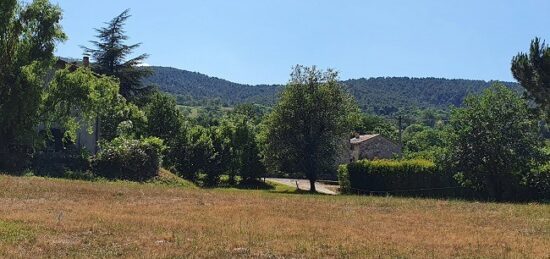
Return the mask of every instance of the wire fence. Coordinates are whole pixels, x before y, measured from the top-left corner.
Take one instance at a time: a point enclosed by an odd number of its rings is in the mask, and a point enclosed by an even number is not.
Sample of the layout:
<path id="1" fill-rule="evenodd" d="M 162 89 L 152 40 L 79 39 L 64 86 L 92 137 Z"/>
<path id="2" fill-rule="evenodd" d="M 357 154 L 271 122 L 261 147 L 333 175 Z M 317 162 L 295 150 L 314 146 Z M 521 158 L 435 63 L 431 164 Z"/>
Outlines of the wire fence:
<path id="1" fill-rule="evenodd" d="M 391 190 L 371 190 L 352 188 L 351 187 L 347 188 L 349 190 L 357 193 L 368 194 L 389 194 L 396 193 L 394 194 L 405 193 L 412 193 L 427 192 L 431 191 L 452 190 L 466 190 L 467 188 L 459 186 L 455 186 L 457 187 L 449 187 L 427 188 L 411 189 Z"/>

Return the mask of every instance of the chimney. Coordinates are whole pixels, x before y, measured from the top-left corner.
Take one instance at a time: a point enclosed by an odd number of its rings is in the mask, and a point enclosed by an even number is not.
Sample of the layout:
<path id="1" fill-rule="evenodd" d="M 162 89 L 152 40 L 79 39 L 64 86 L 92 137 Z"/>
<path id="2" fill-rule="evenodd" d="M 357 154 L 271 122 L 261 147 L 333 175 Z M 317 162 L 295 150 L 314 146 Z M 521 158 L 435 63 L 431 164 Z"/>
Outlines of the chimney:
<path id="1" fill-rule="evenodd" d="M 85 68 L 89 67 L 90 63 L 89 58 L 89 56 L 84 56 L 83 59 L 83 67 L 87 67 Z"/>

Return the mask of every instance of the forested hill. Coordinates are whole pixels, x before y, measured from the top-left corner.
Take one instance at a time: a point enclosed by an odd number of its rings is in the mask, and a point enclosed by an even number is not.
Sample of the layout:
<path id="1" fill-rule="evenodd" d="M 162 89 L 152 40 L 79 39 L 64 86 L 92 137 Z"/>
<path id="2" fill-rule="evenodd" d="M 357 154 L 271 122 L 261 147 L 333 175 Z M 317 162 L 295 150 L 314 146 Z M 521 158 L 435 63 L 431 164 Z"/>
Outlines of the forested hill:
<path id="1" fill-rule="evenodd" d="M 459 106 L 467 94 L 472 92 L 476 93 L 490 86 L 493 82 L 473 80 L 430 78 L 384 77 L 364 79 L 354 79 L 343 81 L 348 91 L 354 95 L 363 110 L 370 111 L 382 115 L 392 114 L 399 109 L 422 108 L 446 108 L 450 105 Z M 161 90 L 178 96 L 179 102 L 188 104 L 193 102 L 198 103 L 208 100 L 218 99 L 223 103 L 230 105 L 247 102 L 271 105 L 276 101 L 277 93 L 281 90 L 281 85 L 244 85 L 194 72 L 165 67 L 151 67 L 155 73 L 145 80 L 145 84 L 156 84 Z M 507 82 L 506 85 L 519 91 L 519 84 Z"/>
<path id="2" fill-rule="evenodd" d="M 206 100 L 219 99 L 222 103 L 230 105 L 241 103 L 256 103 L 270 105 L 276 101 L 277 93 L 281 86 L 269 85 L 260 85 L 256 86 L 240 84 L 194 72 L 166 67 L 151 67 L 154 73 L 149 77 L 145 79 L 145 84 L 152 84 L 158 86 L 161 91 L 167 92 L 177 96 L 179 102 L 189 103 L 194 101 L 198 102 Z"/>

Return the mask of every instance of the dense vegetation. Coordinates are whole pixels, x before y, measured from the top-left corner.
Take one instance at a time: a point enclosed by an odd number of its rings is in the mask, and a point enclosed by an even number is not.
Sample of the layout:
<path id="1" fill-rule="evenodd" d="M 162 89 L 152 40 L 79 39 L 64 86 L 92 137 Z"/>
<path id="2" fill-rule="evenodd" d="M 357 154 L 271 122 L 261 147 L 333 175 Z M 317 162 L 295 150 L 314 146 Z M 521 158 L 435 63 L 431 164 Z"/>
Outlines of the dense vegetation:
<path id="1" fill-rule="evenodd" d="M 545 121 L 548 67 L 546 61 L 548 49 L 534 41 L 530 56 L 520 55 L 514 59 L 512 69 L 526 89 L 524 98 L 517 84 L 498 84 L 488 87 L 492 82 L 441 79 L 379 78 L 339 81 L 334 71 L 321 72 L 314 67 L 295 66 L 286 86 L 247 86 L 174 69 L 153 68 L 157 73 L 141 81 L 148 72 L 139 66 L 145 55 L 128 58 L 139 45 L 126 45 L 125 22 L 130 16 L 127 10 L 99 30 L 95 49 L 85 49 L 91 52 L 94 63 L 70 64 L 60 68 L 53 55 L 56 44 L 66 38 L 60 27 L 61 10 L 45 0 L 24 4 L 12 0 L 2 2 L 0 26 L 0 170 L 20 173 L 24 171 L 51 176 L 91 178 L 97 177 L 143 181 L 157 177 L 162 167 L 205 187 L 259 184 L 259 178 L 268 175 L 307 178 L 313 183 L 322 175 L 335 178 L 337 163 L 349 150 L 349 137 L 357 133 L 378 133 L 402 145 L 405 159 L 421 159 L 429 161 L 416 164 L 406 161 L 359 162 L 355 172 L 349 171 L 349 185 L 391 192 L 401 188 L 438 188 L 445 184 L 457 184 L 482 198 L 493 200 L 548 199 L 550 194 L 549 131 Z M 79 145 L 79 136 L 93 133 L 100 138 L 92 140 L 93 148 Z M 447 177 L 445 181 L 433 180 L 434 175 Z M 156 82 L 161 91 L 146 86 Z"/>
<path id="2" fill-rule="evenodd" d="M 450 173 L 445 173 L 438 169 L 435 163 L 427 160 L 417 160 L 403 160 L 399 161 L 391 160 L 374 160 L 376 161 L 363 160 L 345 165 L 341 165 L 338 171 L 338 175 L 342 190 L 348 193 L 361 193 L 379 195 L 389 194 L 399 196 L 436 197 L 453 197 L 455 193 L 460 195 L 460 190 L 459 185 Z"/>
<path id="3" fill-rule="evenodd" d="M 464 98 L 470 93 L 478 93 L 495 83 L 477 80 L 431 78 L 380 77 L 367 79 L 357 79 L 342 81 L 345 89 L 355 97 L 360 107 L 363 111 L 381 115 L 392 115 L 399 112 L 404 113 L 411 109 L 427 108 L 438 109 L 447 109 L 450 105 L 459 106 Z M 212 100 L 218 100 L 221 104 L 232 105 L 243 103 L 256 103 L 266 105 L 274 105 L 282 89 L 282 85 L 260 85 L 256 86 L 239 84 L 193 72 L 165 67 L 151 67 L 153 74 L 143 81 L 147 84 L 156 85 L 160 90 L 177 96 L 180 104 L 196 106 L 205 104 Z M 504 84 L 520 92 L 520 87 L 514 83 L 506 83 Z"/>
<path id="4" fill-rule="evenodd" d="M 535 102 L 542 113 L 546 115 L 548 120 L 550 120 L 550 48 L 543 40 L 542 44 L 540 38 L 535 38 L 531 43 L 529 54 L 524 53 L 520 53 L 512 59 L 512 67 L 511 69 L 514 76 L 526 90 L 526 96 Z"/>
<path id="5" fill-rule="evenodd" d="M 267 162 L 273 164 L 273 168 L 288 174 L 304 175 L 310 180 L 311 191 L 315 193 L 315 182 L 318 178 L 319 172 L 325 172 L 333 169 L 342 150 L 348 147 L 342 145 L 342 140 L 348 138 L 353 125 L 357 109 L 352 97 L 343 90 L 337 79 L 337 73 L 331 70 L 324 72 L 318 70 L 314 67 L 309 68 L 296 66 L 292 73 L 290 82 L 284 90 L 278 103 L 271 114 L 266 118 L 265 127 L 265 138 Z"/>

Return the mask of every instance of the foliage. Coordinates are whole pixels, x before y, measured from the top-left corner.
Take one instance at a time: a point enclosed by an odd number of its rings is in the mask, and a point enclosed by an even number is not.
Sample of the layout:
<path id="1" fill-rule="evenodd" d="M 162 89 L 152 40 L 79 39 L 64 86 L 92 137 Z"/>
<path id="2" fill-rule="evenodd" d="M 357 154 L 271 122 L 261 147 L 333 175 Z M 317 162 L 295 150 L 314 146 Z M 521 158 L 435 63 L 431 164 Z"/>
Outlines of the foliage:
<path id="1" fill-rule="evenodd" d="M 439 171 L 434 163 L 426 160 L 375 160 L 373 161 L 367 160 L 360 161 L 340 166 L 338 171 L 339 179 L 342 191 L 350 193 L 362 193 L 381 194 L 390 193 L 396 195 L 435 196 L 439 196 L 449 191 L 440 191 L 448 187 L 452 188 L 458 186 L 450 174 L 446 174 Z"/>
<path id="2" fill-rule="evenodd" d="M 96 30 L 98 34 L 96 40 L 90 42 L 96 47 L 94 48 L 83 47 L 84 51 L 92 56 L 96 62 L 93 67 L 96 73 L 117 77 L 120 81 L 120 94 L 128 99 L 137 95 L 141 92 L 150 90 L 146 87 L 143 87 L 141 80 L 152 72 L 147 69 L 139 66 L 149 56 L 146 54 L 142 54 L 136 57 L 128 59 L 128 56 L 142 44 L 125 45 L 125 42 L 128 38 L 124 29 L 127 19 L 131 17 L 128 10 L 126 10 L 107 23 L 107 26 Z"/>
<path id="3" fill-rule="evenodd" d="M 235 106 L 232 112 L 230 112 L 230 116 L 242 116 L 256 125 L 260 124 L 262 119 L 264 118 L 264 116 L 270 112 L 270 108 L 268 107 L 257 104 L 247 103 L 242 103 L 244 104 L 239 104 Z"/>
<path id="4" fill-rule="evenodd" d="M 215 157 L 216 153 L 208 130 L 200 126 L 195 126 L 188 129 L 182 130 L 171 145 L 168 154 L 168 160 L 170 165 L 175 167 L 179 175 L 186 179 L 197 182 L 199 173 L 204 172 L 212 172 L 211 167 L 212 166 L 211 162 Z M 215 181 L 216 177 L 212 177 L 207 181 Z"/>
<path id="5" fill-rule="evenodd" d="M 182 127 L 182 117 L 176 105 L 175 99 L 167 94 L 155 93 L 151 98 L 144 110 L 148 121 L 147 128 L 147 135 L 158 137 L 168 142 L 170 142 L 179 132 Z"/>
<path id="6" fill-rule="evenodd" d="M 344 88 L 356 98 L 357 102 L 362 110 L 369 113 L 387 117 L 394 117 L 399 114 L 407 113 L 414 110 L 427 108 L 448 110 L 450 105 L 458 107 L 469 93 L 478 93 L 495 83 L 477 80 L 471 80 L 432 78 L 384 77 L 379 78 L 359 79 L 346 80 L 341 82 Z M 285 86 L 277 85 L 249 85 L 239 84 L 193 72 L 165 67 L 152 67 L 154 74 L 144 79 L 144 83 L 157 85 L 159 90 L 176 95 L 179 104 L 193 106 L 205 106 L 210 100 L 219 99 L 222 104 L 233 105 L 244 103 L 254 103 L 269 106 L 273 105 L 277 102 L 278 96 Z M 515 83 L 504 83 L 516 91 L 521 91 L 519 85 Z"/>
<path id="7" fill-rule="evenodd" d="M 177 96 L 179 104 L 193 106 L 202 106 L 206 105 L 208 101 L 218 99 L 222 103 L 230 105 L 235 105 L 241 103 L 275 104 L 276 96 L 280 89 L 280 86 L 255 86 L 239 84 L 193 72 L 166 67 L 151 67 L 154 73 L 143 80 L 145 84 L 157 85 L 160 90 Z"/>
<path id="8" fill-rule="evenodd" d="M 126 99 L 119 95 L 114 99 L 112 103 L 105 107 L 106 109 L 104 115 L 100 117 L 100 126 L 101 138 L 104 140 L 110 141 L 120 135 L 121 124 L 131 127 L 123 130 L 128 135 L 138 138 L 145 136 L 147 125 L 147 118 L 144 112 L 135 105 L 126 101 Z"/>
<path id="9" fill-rule="evenodd" d="M 297 173 L 306 177 L 312 182 L 316 181 L 318 173 L 330 170 L 335 167 L 338 152 L 343 140 L 352 132 L 352 118 L 357 111 L 355 104 L 351 96 L 344 92 L 337 80 L 337 73 L 331 70 L 322 72 L 313 67 L 309 68 L 296 65 L 292 73 L 290 81 L 282 93 L 278 103 L 266 120 L 264 140 L 266 145 L 265 153 L 268 161 L 275 169 L 287 173 Z M 313 183 L 311 192 L 316 190 Z"/>
<path id="10" fill-rule="evenodd" d="M 227 119 L 223 119 L 218 126 L 213 127 L 210 131 L 210 137 L 212 140 L 212 144 L 216 154 L 212 162 L 213 170 L 218 172 L 218 178 L 219 174 L 226 173 L 229 177 L 229 184 L 234 185 L 236 182 L 236 177 L 238 173 L 238 166 L 235 161 L 236 161 L 235 152 L 236 148 L 234 144 L 235 126 L 231 120 Z M 216 180 L 219 180 L 217 177 Z"/>
<path id="11" fill-rule="evenodd" d="M 426 159 L 435 162 L 439 161 L 444 156 L 446 144 L 446 131 L 442 128 L 434 128 L 417 124 L 413 124 L 406 128 L 403 133 L 403 151 L 406 158 Z"/>
<path id="12" fill-rule="evenodd" d="M 62 41 L 66 38 L 60 27 L 61 11 L 60 7 L 51 4 L 46 0 L 35 0 L 28 4 L 22 4 L 16 0 L 3 0 L 0 4 L 0 167 L 6 167 L 5 160 L 12 160 L 9 166 L 20 167 L 22 158 L 16 156 L 24 151 L 23 144 L 32 145 L 31 140 L 34 133 L 34 128 L 38 121 L 38 113 L 46 79 L 46 74 L 53 63 L 53 54 L 56 43 Z"/>
<path id="13" fill-rule="evenodd" d="M 158 175 L 164 147 L 162 139 L 152 137 L 138 140 L 124 137 L 117 137 L 111 141 L 103 143 L 101 147 L 101 151 L 92 159 L 92 169 L 96 175 L 110 179 L 119 179 L 139 181 L 143 181 L 148 180 Z"/>
<path id="14" fill-rule="evenodd" d="M 545 112 L 550 121 L 550 48 L 543 42 L 538 37 L 531 41 L 530 51 L 528 54 L 524 53 L 520 53 L 513 58 L 511 69 L 515 79 L 527 90 L 527 95 L 538 104 L 542 111 Z"/>
<path id="15" fill-rule="evenodd" d="M 55 75 L 44 98 L 44 102 L 42 114 L 47 125 L 51 125 L 54 123 L 64 128 L 66 137 L 71 141 L 75 141 L 77 130 L 83 125 L 87 125 L 90 132 L 95 122 L 96 118 L 104 116 L 110 106 L 117 97 L 118 90 L 118 86 L 117 82 L 107 77 L 95 75 L 88 68 L 79 68 L 73 71 L 68 68 L 56 71 Z"/>
<path id="16" fill-rule="evenodd" d="M 90 169 L 89 157 L 88 154 L 80 150 L 75 150 L 73 149 L 65 152 L 40 152 L 34 155 L 33 160 L 33 165 L 32 167 L 36 175 L 40 176 L 57 177 L 61 177 L 65 178 L 69 177 L 76 178 L 76 172 L 85 172 Z"/>
<path id="17" fill-rule="evenodd" d="M 399 131 L 397 127 L 388 120 L 384 118 L 379 116 L 362 113 L 359 116 L 359 117 L 354 130 L 359 133 L 364 134 L 379 134 L 385 137 L 394 141 L 399 141 Z"/>
<path id="18" fill-rule="evenodd" d="M 266 170 L 262 162 L 254 128 L 244 117 L 236 121 L 233 143 L 233 154 L 235 161 L 235 165 L 240 175 L 244 182 L 252 182 L 259 179 L 261 176 L 265 175 Z"/>
<path id="19" fill-rule="evenodd" d="M 491 199 L 499 200 L 516 198 L 525 186 L 521 184 L 533 167 L 540 163 L 539 141 L 538 137 L 537 122 L 531 118 L 528 109 L 527 103 L 515 93 L 503 86 L 498 84 L 476 96 L 470 96 L 465 100 L 464 107 L 452 111 L 450 122 L 449 147 L 450 152 L 449 162 L 453 171 L 458 173 L 457 178 L 462 185 L 487 193 Z"/>
<path id="20" fill-rule="evenodd" d="M 543 199 L 550 200 L 550 162 L 547 163 L 539 167 L 532 170 L 526 179 L 527 186 L 531 188 L 534 193 L 535 191 L 535 196 Z"/>

